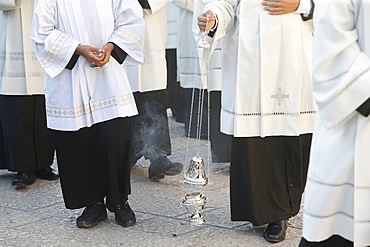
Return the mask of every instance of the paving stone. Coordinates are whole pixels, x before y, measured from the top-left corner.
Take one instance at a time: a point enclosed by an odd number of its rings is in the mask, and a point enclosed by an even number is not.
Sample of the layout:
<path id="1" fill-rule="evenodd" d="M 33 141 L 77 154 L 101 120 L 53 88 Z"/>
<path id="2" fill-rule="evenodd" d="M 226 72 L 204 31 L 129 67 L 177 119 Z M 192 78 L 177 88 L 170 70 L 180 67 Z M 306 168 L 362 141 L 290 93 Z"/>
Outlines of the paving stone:
<path id="1" fill-rule="evenodd" d="M 248 222 L 231 222 L 230 217 L 229 184 L 229 163 L 211 164 L 207 167 L 208 150 L 207 141 L 201 139 L 200 144 L 194 139 L 189 139 L 189 150 L 187 151 L 188 140 L 185 136 L 184 125 L 176 122 L 171 117 L 169 120 L 172 144 L 172 154 L 169 158 L 173 161 L 183 162 L 186 169 L 193 156 L 197 153 L 196 148 L 199 144 L 199 154 L 204 159 L 209 183 L 202 187 L 185 185 L 182 181 L 185 170 L 180 174 L 175 176 L 166 176 L 163 180 L 153 181 L 148 179 L 148 169 L 150 162 L 142 157 L 132 169 L 131 181 L 132 193 L 129 197 L 129 202 L 136 215 L 137 222 L 134 226 L 126 228 L 117 225 L 114 218 L 114 213 L 108 212 L 108 219 L 91 229 L 80 229 L 76 227 L 76 218 L 82 213 L 83 209 L 70 210 L 65 208 L 59 181 L 50 181 L 38 180 L 32 185 L 20 190 L 15 190 L 10 181 L 17 174 L 0 169 L 0 247 L 46 246 L 59 247 L 85 247 L 96 246 L 100 247 L 155 246 L 166 247 L 178 246 L 182 247 L 225 246 L 261 247 L 273 245 L 263 239 L 262 234 L 265 226 L 254 227 Z M 207 201 L 201 213 L 205 218 L 205 223 L 197 226 L 191 225 L 189 221 L 190 213 L 180 204 L 185 193 L 199 191 L 207 197 Z M 298 246 L 301 237 L 302 227 L 302 211 L 295 217 L 290 219 L 286 240 L 272 246 Z M 58 170 L 57 164 L 55 159 L 52 168 Z"/>

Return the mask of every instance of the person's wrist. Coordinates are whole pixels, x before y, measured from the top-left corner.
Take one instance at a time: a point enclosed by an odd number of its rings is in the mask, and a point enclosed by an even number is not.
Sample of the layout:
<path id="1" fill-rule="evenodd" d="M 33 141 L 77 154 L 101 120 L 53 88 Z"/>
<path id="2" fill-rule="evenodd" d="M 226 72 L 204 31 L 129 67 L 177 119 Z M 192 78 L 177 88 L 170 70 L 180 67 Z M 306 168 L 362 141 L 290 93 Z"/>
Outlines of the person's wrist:
<path id="1" fill-rule="evenodd" d="M 107 43 L 104 49 L 105 50 L 111 52 L 114 50 L 114 44 L 110 42 L 108 43 Z"/>
<path id="2" fill-rule="evenodd" d="M 79 44 L 76 48 L 75 53 L 78 55 L 82 55 L 83 51 L 83 47 L 84 49 L 83 45 Z"/>
<path id="3" fill-rule="evenodd" d="M 216 15 L 214 15 L 215 21 L 214 25 L 213 26 L 209 31 L 209 32 L 213 32 L 217 29 L 218 25 L 218 19 Z"/>

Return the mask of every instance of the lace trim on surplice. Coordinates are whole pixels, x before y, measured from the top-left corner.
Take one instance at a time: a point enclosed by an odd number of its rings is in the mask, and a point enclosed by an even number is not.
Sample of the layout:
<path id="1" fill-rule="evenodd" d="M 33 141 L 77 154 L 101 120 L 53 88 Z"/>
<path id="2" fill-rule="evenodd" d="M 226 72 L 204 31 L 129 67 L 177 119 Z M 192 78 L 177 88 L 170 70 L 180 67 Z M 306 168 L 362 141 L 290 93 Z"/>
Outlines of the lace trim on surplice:
<path id="1" fill-rule="evenodd" d="M 56 57 L 56 56 L 68 38 L 68 35 L 61 33 L 56 40 L 52 46 L 52 48 L 48 52 L 46 57 L 44 60 L 40 61 L 41 66 L 44 68 L 45 68 L 51 65 L 54 61 Z"/>
<path id="2" fill-rule="evenodd" d="M 33 51 L 10 51 L 0 50 L 0 61 L 7 61 L 7 63 L 15 62 L 16 63 L 22 61 L 22 62 L 26 62 L 30 61 L 39 63 Z M 25 67 L 19 66 L 20 71 L 1 71 L 0 73 L 0 77 L 13 78 L 24 78 L 29 77 L 27 78 L 36 77 L 44 77 L 45 73 L 41 71 L 37 71 L 29 72 L 25 73 L 24 68 Z M 15 65 L 11 64 L 13 65 L 11 66 L 17 66 Z"/>
<path id="3" fill-rule="evenodd" d="M 119 29 L 115 31 L 116 33 L 121 35 L 126 38 L 127 38 L 135 43 L 141 48 L 143 48 L 144 42 L 142 38 L 138 35 L 132 32 L 128 29 L 123 28 L 119 28 Z"/>
<path id="4" fill-rule="evenodd" d="M 93 102 L 87 105 L 75 108 L 66 108 L 46 107 L 46 113 L 48 116 L 60 118 L 76 118 L 83 115 L 87 115 L 90 114 L 95 111 L 114 106 L 117 106 L 128 105 L 134 102 L 134 99 L 132 95 L 127 95 L 123 96 L 117 97 L 112 97 Z"/>
<path id="5" fill-rule="evenodd" d="M 293 116 L 297 116 L 307 114 L 315 114 L 318 112 L 314 110 L 313 110 L 297 112 L 277 112 L 265 113 L 263 114 L 258 112 L 252 113 L 237 113 L 225 110 L 226 109 L 222 109 L 222 111 L 223 111 L 230 114 L 237 116 L 267 116 L 278 115 Z"/>

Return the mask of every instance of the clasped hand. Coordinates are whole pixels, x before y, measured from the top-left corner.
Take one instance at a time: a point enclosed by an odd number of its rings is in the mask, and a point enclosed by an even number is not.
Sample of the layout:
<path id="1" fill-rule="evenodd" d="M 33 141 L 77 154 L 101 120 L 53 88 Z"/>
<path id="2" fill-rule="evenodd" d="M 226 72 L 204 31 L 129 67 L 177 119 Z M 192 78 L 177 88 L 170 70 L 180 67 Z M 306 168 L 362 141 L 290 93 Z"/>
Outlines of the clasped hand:
<path id="1" fill-rule="evenodd" d="M 202 14 L 197 17 L 198 22 L 198 26 L 201 32 L 207 34 L 208 34 L 209 30 L 213 28 L 215 26 L 216 20 L 214 15 L 212 11 L 208 10 L 208 11 Z"/>
<path id="2" fill-rule="evenodd" d="M 98 67 L 102 67 L 107 63 L 109 62 L 111 52 L 112 52 L 114 48 L 113 44 L 109 43 L 102 48 L 99 48 L 93 47 L 89 45 L 79 45 L 76 49 L 76 54 L 83 56 L 85 59 L 93 65 Z"/>
<path id="3" fill-rule="evenodd" d="M 295 11 L 298 9 L 300 2 L 300 0 L 263 0 L 261 4 L 264 8 L 264 10 L 268 12 L 271 15 L 278 15 L 287 14 Z"/>
<path id="4" fill-rule="evenodd" d="M 261 4 L 262 5 L 264 10 L 268 12 L 271 15 L 278 15 L 287 14 L 295 11 L 299 8 L 300 0 L 263 0 Z M 209 30 L 214 27 L 216 21 L 214 15 L 212 11 L 208 10 L 207 12 L 200 14 L 197 18 L 197 23 L 199 28 L 201 32 L 206 32 L 204 33 L 208 34 Z M 208 19 L 208 26 L 207 23 L 207 17 Z"/>

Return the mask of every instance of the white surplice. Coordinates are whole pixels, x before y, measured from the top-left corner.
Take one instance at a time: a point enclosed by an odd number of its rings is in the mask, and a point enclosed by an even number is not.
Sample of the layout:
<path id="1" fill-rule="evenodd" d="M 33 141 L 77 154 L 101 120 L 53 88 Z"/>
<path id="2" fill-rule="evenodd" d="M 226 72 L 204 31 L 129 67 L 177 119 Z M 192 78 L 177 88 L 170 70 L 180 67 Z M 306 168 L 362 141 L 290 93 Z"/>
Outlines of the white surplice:
<path id="1" fill-rule="evenodd" d="M 167 36 L 166 49 L 176 49 L 177 47 L 177 7 L 171 2 L 167 4 L 165 10 L 166 8 L 167 26 Z"/>
<path id="2" fill-rule="evenodd" d="M 37 60 L 33 51 L 30 36 L 31 25 L 34 2 L 33 0 L 22 1 L 12 0 L 0 0 L 0 85 L 0 94 L 5 95 L 21 95 L 44 94 L 44 71 Z"/>
<path id="3" fill-rule="evenodd" d="M 188 0 L 172 0 L 175 5 L 179 8 L 178 15 L 178 58 L 180 78 L 180 85 L 184 88 L 188 88 L 209 89 L 209 91 L 215 90 L 220 91 L 222 82 L 222 54 L 220 45 L 215 49 L 209 62 L 209 64 L 205 64 L 205 61 L 197 60 L 197 51 L 196 46 L 201 36 L 194 37 L 193 30 L 193 22 L 196 17 L 194 14 L 194 4 L 200 1 Z M 208 67 L 208 74 L 206 70 L 200 71 L 200 63 L 204 62 L 204 67 Z M 201 78 L 200 75 L 204 75 Z M 206 74 L 208 78 L 205 77 Z"/>
<path id="4" fill-rule="evenodd" d="M 174 49 L 176 52 L 176 64 L 178 64 L 177 48 L 178 44 L 177 29 L 177 22 L 178 10 L 176 6 L 171 2 L 166 5 L 167 29 L 167 36 L 166 49 Z M 178 68 L 177 70 L 176 68 L 176 81 L 178 82 L 180 77 Z"/>
<path id="5" fill-rule="evenodd" d="M 296 12 L 277 16 L 269 15 L 261 5 L 261 0 L 229 0 L 221 1 L 203 0 L 204 7 L 202 12 L 212 10 L 217 16 L 219 20 L 217 30 L 213 39 L 212 50 L 217 46 L 220 39 L 225 38 L 223 49 L 222 68 L 223 72 L 221 126 L 221 132 L 237 137 L 272 136 L 284 135 L 289 137 L 312 132 L 316 113 L 316 108 L 311 91 L 311 58 L 313 34 L 309 24 L 302 20 L 300 13 L 308 13 L 309 9 L 303 8 L 306 4 L 311 5 L 309 0 L 301 1 L 301 5 Z"/>
<path id="6" fill-rule="evenodd" d="M 194 0 L 171 0 L 177 8 L 178 7 L 177 23 L 178 37 L 177 51 L 178 61 L 178 67 L 180 84 L 182 88 L 194 88 L 192 87 L 200 88 L 199 79 L 199 67 L 195 67 L 196 59 L 196 43 L 193 37 L 192 32 L 192 23 L 194 4 Z M 194 73 L 198 73 L 195 77 Z"/>
<path id="7" fill-rule="evenodd" d="M 36 55 L 46 73 L 45 87 L 47 122 L 49 128 L 59 130 L 72 131 L 114 118 L 132 116 L 138 113 L 124 67 L 111 57 L 109 62 L 103 67 L 91 68 L 89 63 L 84 57 L 80 56 L 72 71 L 65 68 L 80 43 L 97 47 L 102 47 L 109 42 L 114 43 L 128 54 L 124 62 L 137 64 L 143 61 L 143 47 L 144 23 L 141 7 L 137 0 L 81 0 L 77 1 L 63 0 L 38 0 L 35 9 L 31 35 Z"/>
<path id="8" fill-rule="evenodd" d="M 370 151 L 370 118 L 360 114 L 355 110 L 370 97 L 370 0 L 315 0 L 315 10 L 314 21 L 315 33 L 313 57 L 313 92 L 318 108 L 318 116 L 313 136 L 310 161 L 305 195 L 303 223 L 303 236 L 307 241 L 316 242 L 325 240 L 333 235 L 337 235 L 354 242 L 354 246 L 370 246 Z"/>
<path id="9" fill-rule="evenodd" d="M 142 10 L 144 14 L 145 26 L 144 57 L 143 63 L 138 66 L 126 66 L 129 79 L 133 92 L 146 92 L 166 89 L 167 85 L 167 69 L 165 56 L 165 52 L 167 40 L 167 29 L 166 6 L 169 2 L 169 0 L 147 0 L 151 8 Z"/>

